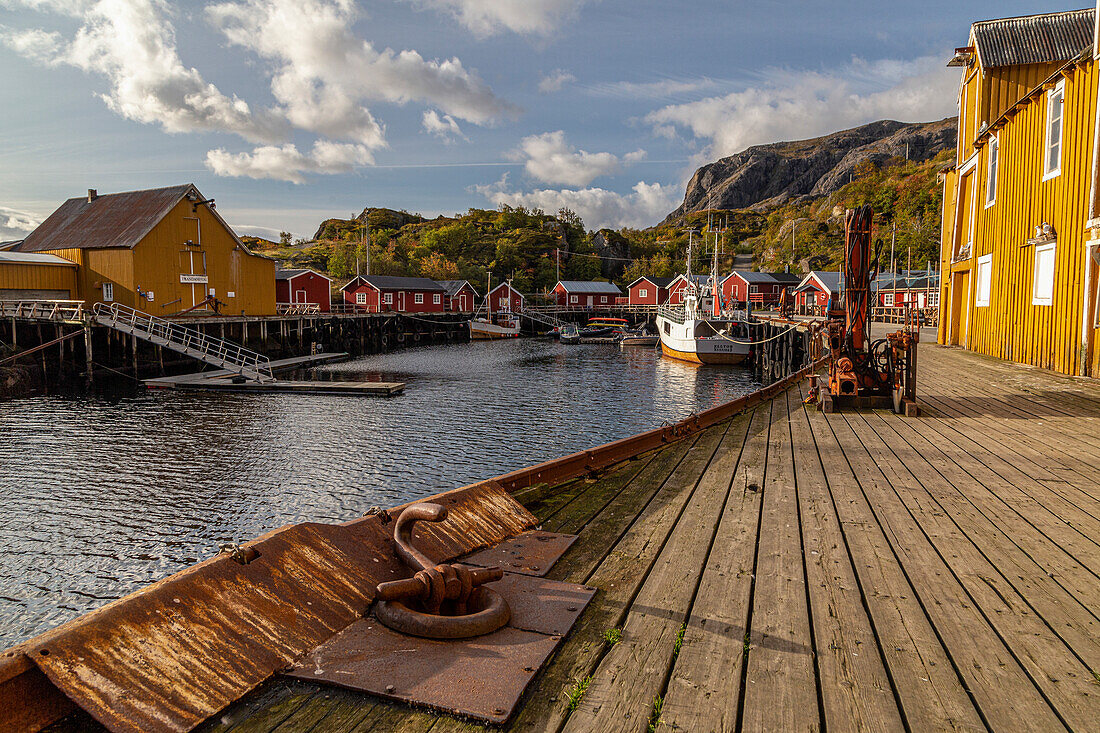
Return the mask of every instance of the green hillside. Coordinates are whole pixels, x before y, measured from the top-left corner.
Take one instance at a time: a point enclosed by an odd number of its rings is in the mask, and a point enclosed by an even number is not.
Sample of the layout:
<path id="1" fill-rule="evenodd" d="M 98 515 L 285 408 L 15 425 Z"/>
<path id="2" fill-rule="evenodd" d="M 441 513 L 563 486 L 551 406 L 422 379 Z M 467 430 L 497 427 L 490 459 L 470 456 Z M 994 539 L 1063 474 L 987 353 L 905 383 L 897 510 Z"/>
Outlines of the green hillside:
<path id="1" fill-rule="evenodd" d="M 697 271 L 708 269 L 716 235 L 722 254 L 720 268 L 730 270 L 735 254 L 752 255 L 753 269 L 800 272 L 812 269 L 838 269 L 842 256 L 844 209 L 869 202 L 876 212 L 876 239 L 884 243 L 884 266 L 895 226 L 899 267 L 906 267 L 910 250 L 913 270 L 937 259 L 940 224 L 941 190 L 936 173 L 952 158 L 949 150 L 922 164 L 894 158 L 881 165 L 865 163 L 856 170 L 853 180 L 826 197 L 801 200 L 759 210 L 718 210 L 694 212 L 683 219 L 644 230 L 589 232 L 576 214 L 564 208 L 555 214 L 505 206 L 497 210 L 470 209 L 465 215 L 427 219 L 415 214 L 371 207 L 350 220 L 332 219 L 322 222 L 314 240 L 293 242 L 286 233 L 279 242 L 244 237 L 250 247 L 280 260 L 285 267 L 308 267 L 329 274 L 340 285 L 355 274 L 357 257 L 361 271 L 366 273 L 367 247 L 364 241 L 369 224 L 371 269 L 372 274 L 422 276 L 437 279 L 466 279 L 480 288 L 491 271 L 494 282 L 510 277 L 523 292 L 547 291 L 556 282 L 559 257 L 561 279 L 605 279 L 609 264 L 616 263 L 614 281 L 623 286 L 640 275 L 671 276 L 683 271 L 690 227 L 707 246 L 697 248 Z M 601 260 L 596 247 L 615 245 L 616 256 L 623 247 L 622 237 L 628 241 L 630 262 L 619 262 L 618 256 Z"/>

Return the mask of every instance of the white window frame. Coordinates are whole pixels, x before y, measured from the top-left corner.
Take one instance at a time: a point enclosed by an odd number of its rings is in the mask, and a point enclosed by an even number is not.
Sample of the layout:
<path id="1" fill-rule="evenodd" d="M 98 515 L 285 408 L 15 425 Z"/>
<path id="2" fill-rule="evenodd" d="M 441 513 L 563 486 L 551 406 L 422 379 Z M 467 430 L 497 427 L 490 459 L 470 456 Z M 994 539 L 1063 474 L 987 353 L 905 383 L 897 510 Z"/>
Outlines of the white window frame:
<path id="1" fill-rule="evenodd" d="M 999 136 L 991 136 L 987 146 L 987 167 L 986 198 L 985 207 L 988 208 L 992 206 L 996 203 L 996 193 L 999 164 Z"/>
<path id="2" fill-rule="evenodd" d="M 992 254 L 988 254 L 978 258 L 975 274 L 976 281 L 975 288 L 975 303 L 976 307 L 989 307 L 991 300 L 992 276 Z"/>
<path id="3" fill-rule="evenodd" d="M 393 293 L 385 293 L 383 296 L 383 303 L 387 305 L 393 305 Z"/>
<path id="4" fill-rule="evenodd" d="M 424 304 L 424 293 L 414 293 L 414 304 Z"/>
<path id="5" fill-rule="evenodd" d="M 1051 242 L 1035 245 L 1034 250 L 1032 286 L 1032 305 L 1049 306 L 1053 304 L 1054 284 L 1056 278 L 1057 256 L 1056 240 Z M 1045 296 L 1039 294 L 1039 274 L 1039 255 L 1050 251 L 1052 260 L 1050 269 L 1049 294 Z"/>
<path id="6" fill-rule="evenodd" d="M 648 289 L 646 288 L 639 288 L 638 293 L 638 297 L 640 298 L 644 298 L 648 297 Z"/>
<path id="7" fill-rule="evenodd" d="M 433 294 L 433 303 L 434 305 L 438 305 L 442 303 L 442 298 L 441 294 L 435 293 L 437 294 Z"/>
<path id="8" fill-rule="evenodd" d="M 355 292 L 356 302 L 357 305 L 367 305 L 367 294 L 364 292 Z"/>
<path id="9" fill-rule="evenodd" d="M 1060 175 L 1065 136 L 1064 131 L 1064 99 L 1064 80 L 1056 84 L 1054 88 L 1047 92 L 1045 145 L 1043 149 L 1044 175 L 1042 180 L 1046 181 Z M 1057 165 L 1052 167 L 1050 164 L 1052 147 L 1052 129 L 1055 118 L 1054 113 L 1056 104 L 1058 105 L 1057 110 L 1058 131 L 1057 144 Z"/>
<path id="10" fill-rule="evenodd" d="M 884 306 L 889 307 L 894 307 L 894 293 L 884 293 L 883 300 Z"/>
<path id="11" fill-rule="evenodd" d="M 579 302 L 579 296 L 577 295 L 570 295 L 569 301 L 571 304 L 575 304 Z"/>
<path id="12" fill-rule="evenodd" d="M 113 283 L 109 282 L 102 282 L 102 300 L 105 302 L 114 302 L 113 289 Z"/>

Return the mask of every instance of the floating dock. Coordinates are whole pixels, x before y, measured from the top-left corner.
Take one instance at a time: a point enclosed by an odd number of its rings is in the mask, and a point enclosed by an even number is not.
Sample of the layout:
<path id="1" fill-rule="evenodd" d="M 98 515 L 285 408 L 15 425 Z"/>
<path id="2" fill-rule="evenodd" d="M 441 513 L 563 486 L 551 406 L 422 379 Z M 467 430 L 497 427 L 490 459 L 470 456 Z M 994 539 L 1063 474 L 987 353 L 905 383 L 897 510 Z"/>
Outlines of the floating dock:
<path id="1" fill-rule="evenodd" d="M 146 387 L 152 389 L 172 389 L 198 391 L 250 392 L 285 393 L 291 392 L 321 394 L 339 394 L 369 396 L 393 396 L 404 392 L 405 384 L 400 382 L 284 380 L 279 379 L 267 382 L 241 381 L 236 373 L 229 370 L 213 370 L 144 380 Z M 344 352 L 295 357 L 271 361 L 272 372 L 278 374 L 346 360 L 350 355 Z"/>
<path id="2" fill-rule="evenodd" d="M 667 730 L 1094 730 L 1100 717 L 1100 620 L 1100 385 L 922 343 L 919 397 L 925 417 L 905 418 L 886 411 L 824 414 L 803 405 L 806 383 L 739 401 L 740 413 L 711 423 L 704 414 L 666 429 L 655 443 L 640 436 L 497 478 L 548 532 L 578 535 L 546 577 L 597 588 L 596 596 L 529 689 L 504 731 L 612 731 Z M 241 700 L 211 715 L 199 729 L 211 733 L 255 731 L 387 731 L 453 733 L 483 730 L 467 721 L 308 680 L 276 675 Z M 99 729 L 89 716 L 79 710 L 65 722 L 69 729 Z M 105 704 L 132 693 L 104 687 Z M 29 651 L 21 664 L 37 663 Z"/>

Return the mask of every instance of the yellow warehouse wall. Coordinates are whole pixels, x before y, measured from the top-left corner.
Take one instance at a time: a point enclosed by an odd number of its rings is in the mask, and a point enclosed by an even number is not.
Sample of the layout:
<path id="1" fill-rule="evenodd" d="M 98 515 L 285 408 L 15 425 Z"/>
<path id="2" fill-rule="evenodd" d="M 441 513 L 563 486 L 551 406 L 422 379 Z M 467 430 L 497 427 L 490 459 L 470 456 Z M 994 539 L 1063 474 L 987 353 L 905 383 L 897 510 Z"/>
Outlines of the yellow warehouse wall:
<path id="1" fill-rule="evenodd" d="M 33 290 L 68 291 L 71 299 L 78 299 L 77 276 L 77 268 L 61 265 L 31 264 L 0 262 L 0 290 Z"/>

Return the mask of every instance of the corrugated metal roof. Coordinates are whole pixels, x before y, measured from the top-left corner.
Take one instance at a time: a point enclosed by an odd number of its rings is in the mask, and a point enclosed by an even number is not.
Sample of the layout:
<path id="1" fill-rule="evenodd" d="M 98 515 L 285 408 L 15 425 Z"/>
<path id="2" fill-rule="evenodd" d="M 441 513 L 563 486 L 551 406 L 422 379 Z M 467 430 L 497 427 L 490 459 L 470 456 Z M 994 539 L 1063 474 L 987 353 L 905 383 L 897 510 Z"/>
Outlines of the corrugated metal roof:
<path id="1" fill-rule="evenodd" d="M 410 290 L 433 291 L 445 291 L 444 287 L 435 281 L 427 278 L 391 276 L 372 276 L 359 276 L 346 285 L 345 289 L 358 281 L 364 282 L 380 290 Z"/>
<path id="2" fill-rule="evenodd" d="M 464 280 L 445 280 L 441 281 L 435 281 L 446 290 L 448 296 L 454 296 L 461 290 L 464 285 L 469 285 L 468 281 Z M 470 285 L 470 286 L 472 290 L 472 285 Z"/>
<path id="3" fill-rule="evenodd" d="M 815 279 L 823 285 L 830 293 L 834 293 L 838 292 L 840 285 L 840 272 L 818 271 L 812 271 L 805 276 L 796 290 L 801 291 L 812 287 L 816 290 L 816 282 L 811 286 L 811 279 Z"/>
<path id="4" fill-rule="evenodd" d="M 73 198 L 66 201 L 22 242 L 19 251 L 30 252 L 60 249 L 78 249 L 134 247 L 193 187 L 190 183 L 164 188 L 100 195 L 90 202 L 87 197 Z"/>
<path id="5" fill-rule="evenodd" d="M 299 268 L 297 269 L 277 269 L 275 275 L 275 280 L 289 280 L 306 273 L 310 273 L 331 281 L 331 279 L 321 273 L 319 273 L 308 268 Z"/>
<path id="6" fill-rule="evenodd" d="M 801 276 L 788 273 L 772 273 L 756 271 L 732 271 L 727 278 L 736 275 L 749 283 L 767 283 L 796 284 L 802 281 Z"/>
<path id="7" fill-rule="evenodd" d="M 640 281 L 645 280 L 662 289 L 667 289 L 678 277 L 657 277 L 643 276 L 638 278 L 627 286 L 628 288 L 632 287 Z"/>
<path id="8" fill-rule="evenodd" d="M 0 263 L 9 263 L 35 265 L 56 265 L 76 267 L 76 263 L 54 255 L 37 253 L 4 251 L 0 251 Z"/>
<path id="9" fill-rule="evenodd" d="M 989 67 L 1067 61 L 1075 57 L 1093 42 L 1095 8 L 1081 10 L 981 21 L 973 24 L 972 29 L 979 58 L 984 67 Z"/>
<path id="10" fill-rule="evenodd" d="M 614 294 L 621 295 L 620 289 L 612 283 L 595 281 L 560 281 L 566 292 L 575 293 Z"/>

